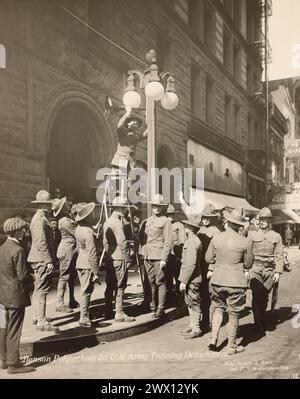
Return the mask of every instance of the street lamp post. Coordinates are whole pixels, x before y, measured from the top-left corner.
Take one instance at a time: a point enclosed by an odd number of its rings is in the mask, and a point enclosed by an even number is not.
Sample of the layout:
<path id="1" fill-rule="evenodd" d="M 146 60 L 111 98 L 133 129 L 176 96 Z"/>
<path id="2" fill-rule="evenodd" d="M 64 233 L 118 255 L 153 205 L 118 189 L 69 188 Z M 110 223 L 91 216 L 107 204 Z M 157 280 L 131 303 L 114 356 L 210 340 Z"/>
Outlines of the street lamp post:
<path id="1" fill-rule="evenodd" d="M 172 74 L 168 72 L 164 72 L 159 75 L 158 67 L 156 63 L 156 54 L 154 50 L 150 50 L 146 55 L 146 60 L 150 65 L 143 74 L 138 71 L 129 71 L 127 81 L 127 85 L 123 99 L 123 102 L 126 109 L 139 108 L 141 102 L 141 98 L 135 84 L 136 76 L 139 78 L 140 88 L 143 88 L 146 96 L 146 108 L 147 138 L 147 215 L 151 216 L 151 208 L 150 201 L 154 194 L 156 173 L 155 175 L 156 161 L 156 102 L 160 101 L 163 108 L 167 110 L 173 110 L 177 107 L 179 100 L 175 88 L 175 80 Z"/>

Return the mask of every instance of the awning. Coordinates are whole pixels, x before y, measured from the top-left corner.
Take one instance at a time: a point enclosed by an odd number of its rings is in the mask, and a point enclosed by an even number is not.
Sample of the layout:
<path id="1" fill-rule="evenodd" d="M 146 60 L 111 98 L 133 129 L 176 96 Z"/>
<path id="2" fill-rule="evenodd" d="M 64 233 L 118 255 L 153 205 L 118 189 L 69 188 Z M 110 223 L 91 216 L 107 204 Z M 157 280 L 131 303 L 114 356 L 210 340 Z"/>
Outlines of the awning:
<path id="1" fill-rule="evenodd" d="M 248 203 L 246 199 L 241 197 L 237 197 L 229 195 L 217 193 L 206 191 L 204 191 L 204 204 L 205 206 L 208 202 L 214 205 L 216 209 L 222 209 L 227 207 L 230 208 L 241 208 L 246 210 L 244 211 L 256 213 L 259 212 L 259 209 L 254 207 Z M 195 189 L 191 190 L 195 192 Z"/>
<path id="2" fill-rule="evenodd" d="M 254 207 L 248 203 L 248 202 L 245 198 L 232 196 L 218 193 L 216 193 L 205 191 L 204 195 L 204 199 L 205 203 L 211 203 L 216 207 L 214 208 L 221 209 L 226 207 L 233 208 L 240 208 L 244 209 L 249 212 L 258 212 L 259 210 L 260 209 Z"/>
<path id="3" fill-rule="evenodd" d="M 274 218 L 272 222 L 274 224 L 282 224 L 286 223 L 293 224 L 300 224 L 300 218 L 299 216 L 294 210 L 290 209 L 272 209 L 272 214 Z"/>

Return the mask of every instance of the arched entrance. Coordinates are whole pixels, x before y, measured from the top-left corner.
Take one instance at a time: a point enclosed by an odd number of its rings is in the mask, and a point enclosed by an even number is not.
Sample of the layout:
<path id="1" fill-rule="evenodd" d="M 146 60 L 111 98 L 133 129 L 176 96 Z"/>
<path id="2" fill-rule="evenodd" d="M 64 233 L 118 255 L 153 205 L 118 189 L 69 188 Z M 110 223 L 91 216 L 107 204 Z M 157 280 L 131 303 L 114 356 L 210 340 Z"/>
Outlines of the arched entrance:
<path id="1" fill-rule="evenodd" d="M 96 173 L 99 168 L 109 166 L 112 157 L 113 149 L 113 139 L 109 140 L 104 124 L 100 124 L 97 115 L 87 107 L 84 103 L 76 102 L 71 102 L 59 109 L 53 120 L 48 145 L 46 169 L 50 193 L 54 196 L 57 187 L 63 196 L 68 196 L 73 202 L 90 201 L 96 201 L 96 189 L 99 184 L 96 180 Z"/>

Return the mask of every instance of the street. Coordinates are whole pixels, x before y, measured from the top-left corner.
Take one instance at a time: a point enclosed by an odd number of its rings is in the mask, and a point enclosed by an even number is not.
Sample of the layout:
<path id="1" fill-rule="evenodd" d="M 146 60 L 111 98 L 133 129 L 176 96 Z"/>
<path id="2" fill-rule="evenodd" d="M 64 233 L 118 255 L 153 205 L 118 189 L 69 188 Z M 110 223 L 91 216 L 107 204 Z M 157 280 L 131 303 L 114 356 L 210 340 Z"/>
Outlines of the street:
<path id="1" fill-rule="evenodd" d="M 225 348 L 226 340 L 226 326 L 222 326 L 219 342 L 221 352 L 207 352 L 208 334 L 200 338 L 192 340 L 184 340 L 179 332 L 188 322 L 188 316 L 175 320 L 170 320 L 164 325 L 149 332 L 121 340 L 84 349 L 78 352 L 63 354 L 52 354 L 47 357 L 35 359 L 29 359 L 29 363 L 34 364 L 37 368 L 36 372 L 22 375 L 22 378 L 52 378 L 57 379 L 64 378 L 77 379 L 86 378 L 101 379 L 166 378 L 177 379 L 192 378 L 196 379 L 213 378 L 254 378 L 258 379 L 265 378 L 269 379 L 278 378 L 300 378 L 300 322 L 298 314 L 292 311 L 292 307 L 297 304 L 300 309 L 300 251 L 295 247 L 289 250 L 289 258 L 296 261 L 296 265 L 290 273 L 284 273 L 281 279 L 279 296 L 276 315 L 278 321 L 275 331 L 267 331 L 265 336 L 252 335 L 252 314 L 247 307 L 240 324 L 239 340 L 246 346 L 246 352 L 233 356 L 227 356 Z M 18 378 L 1 371 L 0 378 Z"/>

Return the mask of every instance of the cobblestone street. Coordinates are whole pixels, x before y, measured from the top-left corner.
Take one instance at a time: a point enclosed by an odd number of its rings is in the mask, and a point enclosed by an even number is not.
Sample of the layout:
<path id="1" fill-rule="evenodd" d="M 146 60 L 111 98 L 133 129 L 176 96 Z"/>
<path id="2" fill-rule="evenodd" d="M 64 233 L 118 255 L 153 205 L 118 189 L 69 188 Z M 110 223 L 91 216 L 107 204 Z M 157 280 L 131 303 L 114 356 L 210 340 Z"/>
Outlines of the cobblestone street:
<path id="1" fill-rule="evenodd" d="M 300 308 L 300 252 L 295 247 L 289 251 L 290 260 L 296 260 L 296 265 L 291 273 L 284 273 L 281 280 L 279 297 L 276 314 L 278 322 L 275 331 L 267 331 L 265 336 L 252 335 L 252 315 L 248 307 L 241 321 L 240 338 L 247 349 L 244 353 L 230 357 L 226 355 L 225 347 L 226 341 L 226 326 L 222 327 L 220 339 L 221 351 L 216 353 L 207 352 L 208 335 L 194 340 L 186 341 L 179 334 L 179 330 L 189 322 L 187 317 L 175 320 L 170 320 L 164 325 L 149 332 L 121 340 L 84 349 L 78 352 L 63 354 L 53 354 L 48 357 L 30 360 L 37 367 L 37 371 L 30 375 L 25 375 L 21 378 L 69 378 L 73 379 L 88 378 L 102 379 L 125 378 L 197 378 L 259 378 L 296 378 L 300 376 L 300 327 L 299 317 L 291 310 L 297 303 Z M 1 371 L 0 378 L 14 378 Z"/>

